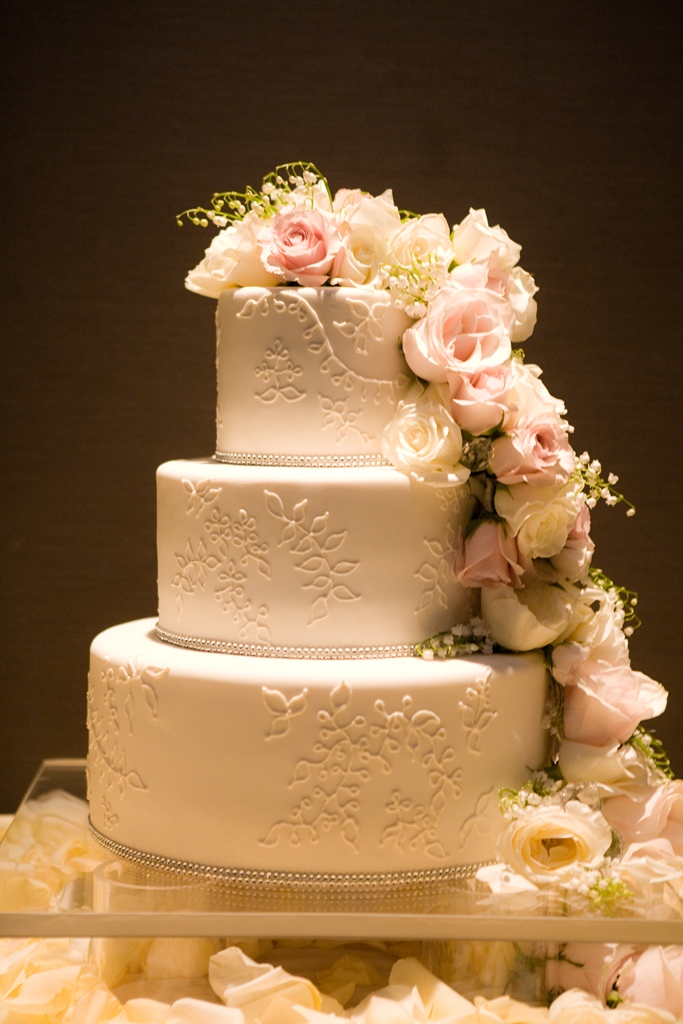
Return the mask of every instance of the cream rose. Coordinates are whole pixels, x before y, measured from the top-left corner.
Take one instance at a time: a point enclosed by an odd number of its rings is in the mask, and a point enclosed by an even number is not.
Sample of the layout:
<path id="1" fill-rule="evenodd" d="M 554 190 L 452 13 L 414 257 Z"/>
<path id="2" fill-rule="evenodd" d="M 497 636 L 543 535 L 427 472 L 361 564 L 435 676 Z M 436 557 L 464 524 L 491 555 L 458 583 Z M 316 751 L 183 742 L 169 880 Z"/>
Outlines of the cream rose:
<path id="1" fill-rule="evenodd" d="M 496 521 L 484 521 L 468 536 L 456 557 L 455 568 L 457 582 L 466 587 L 479 587 L 500 583 L 515 587 L 521 586 L 520 580 L 525 570 L 514 538 L 507 536 L 504 525 Z"/>
<path id="2" fill-rule="evenodd" d="M 579 784 L 597 783 L 612 786 L 624 784 L 629 785 L 634 782 L 645 781 L 648 773 L 636 750 L 629 744 L 623 746 L 613 741 L 600 747 L 564 739 L 560 745 L 559 756 L 559 766 L 566 781 Z"/>
<path id="3" fill-rule="evenodd" d="M 503 364 L 511 355 L 509 307 L 503 298 L 485 288 L 485 271 L 479 287 L 464 287 L 452 283 L 441 289 L 429 304 L 426 315 L 404 333 L 403 340 L 404 355 L 409 365 L 418 377 L 435 382 L 446 382 L 450 373 L 475 373 L 482 369 Z M 471 268 L 477 272 L 482 268 Z"/>
<path id="4" fill-rule="evenodd" d="M 244 221 L 228 226 L 216 235 L 205 252 L 205 257 L 186 277 L 185 286 L 191 291 L 213 298 L 218 298 L 221 292 L 227 288 L 249 286 L 273 286 L 278 284 L 281 278 L 265 269 L 260 259 L 257 238 L 257 227 L 259 222 L 249 213 Z"/>
<path id="5" fill-rule="evenodd" d="M 510 365 L 513 380 L 509 412 L 505 425 L 506 431 L 511 429 L 520 418 L 529 418 L 550 413 L 559 418 L 566 416 L 567 411 L 563 401 L 552 396 L 541 380 L 542 370 L 535 364 L 525 364 L 514 358 Z"/>
<path id="6" fill-rule="evenodd" d="M 472 261 L 477 262 L 487 262 L 492 252 L 497 255 L 501 268 L 510 271 L 518 261 L 522 246 L 510 239 L 506 231 L 499 226 L 489 226 L 485 209 L 476 210 L 471 208 L 469 213 L 460 224 L 454 227 L 451 239 L 452 248 L 457 262 L 461 264 Z"/>
<path id="7" fill-rule="evenodd" d="M 571 616 L 571 598 L 560 588 L 533 579 L 523 589 L 517 590 L 510 586 L 499 584 L 483 587 L 481 597 L 481 614 L 494 641 L 501 646 L 514 651 L 527 651 L 542 647 L 553 642 L 564 630 Z"/>
<path id="8" fill-rule="evenodd" d="M 566 425 L 551 410 L 536 415 L 519 418 L 509 433 L 496 439 L 493 444 L 490 468 L 501 484 L 509 485 L 526 483 L 544 486 L 565 483 L 575 464 L 575 456 L 568 440 Z"/>
<path id="9" fill-rule="evenodd" d="M 471 374 L 451 373 L 447 374 L 451 395 L 451 414 L 461 428 L 474 435 L 479 435 L 493 429 L 503 422 L 508 412 L 512 385 L 512 376 L 508 363 L 497 366 L 490 367 Z"/>
<path id="10" fill-rule="evenodd" d="M 564 687 L 564 734 L 567 739 L 600 747 L 612 741 L 623 743 L 629 739 L 641 721 L 659 716 L 666 708 L 667 692 L 660 684 L 644 674 L 633 670 L 627 665 L 613 666 L 603 662 L 587 662 L 582 668 L 578 682 Z"/>
<path id="11" fill-rule="evenodd" d="M 580 506 L 577 518 L 569 532 L 566 544 L 563 549 L 551 558 L 551 562 L 561 578 L 574 582 L 587 580 L 595 545 L 590 536 L 590 513 L 588 508 L 585 504 Z"/>
<path id="12" fill-rule="evenodd" d="M 422 483 L 438 486 L 460 484 L 468 479 L 469 471 L 459 463 L 462 452 L 462 437 L 460 429 L 450 416 L 446 408 L 428 391 L 424 401 L 401 403 L 394 418 L 386 427 L 380 440 L 383 454 L 393 466 Z"/>
<path id="13" fill-rule="evenodd" d="M 318 287 L 326 283 L 342 241 L 336 220 L 332 215 L 315 209 L 298 207 L 282 213 L 262 222 L 257 234 L 261 260 L 266 271 L 288 281 L 295 281 L 304 286 Z"/>
<path id="14" fill-rule="evenodd" d="M 452 254 L 448 222 L 442 214 L 428 214 L 405 221 L 392 239 L 389 260 L 391 264 L 410 268 L 414 258 L 421 259 L 433 252 L 440 253 L 446 262 Z"/>
<path id="15" fill-rule="evenodd" d="M 375 197 L 357 190 L 342 190 L 335 195 L 334 209 L 341 222 L 342 243 L 334 261 L 331 273 L 331 284 L 345 286 L 359 286 L 377 285 L 380 266 L 388 261 L 390 242 L 401 227 L 400 214 L 393 201 L 391 190 L 385 191 L 382 195 Z"/>
<path id="16" fill-rule="evenodd" d="M 561 487 L 539 487 L 529 484 L 518 484 L 504 488 L 498 487 L 495 496 L 495 509 L 507 523 L 517 540 L 520 551 L 530 558 L 549 558 L 559 553 L 566 544 L 570 531 L 579 511 L 579 485 L 574 483 Z"/>
<path id="17" fill-rule="evenodd" d="M 554 885 L 570 878 L 578 868 L 598 868 L 612 842 L 612 832 L 602 814 L 577 800 L 570 800 L 563 807 L 558 805 L 541 805 L 525 811 L 517 818 L 510 822 L 498 839 L 497 856 L 514 871 L 538 885 Z"/>

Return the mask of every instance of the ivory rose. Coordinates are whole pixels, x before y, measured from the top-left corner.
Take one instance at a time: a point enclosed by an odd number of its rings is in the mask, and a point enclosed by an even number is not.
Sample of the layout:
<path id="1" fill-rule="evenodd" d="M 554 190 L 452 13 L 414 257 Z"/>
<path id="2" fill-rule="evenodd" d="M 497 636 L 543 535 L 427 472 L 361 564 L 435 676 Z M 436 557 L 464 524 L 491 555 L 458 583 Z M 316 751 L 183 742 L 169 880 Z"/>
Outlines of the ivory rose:
<path id="1" fill-rule="evenodd" d="M 539 487 L 524 483 L 496 489 L 495 510 L 507 523 L 512 533 L 516 537 L 520 551 L 530 558 L 550 558 L 560 552 L 567 542 L 570 530 L 577 517 L 579 509 L 579 486 L 573 483 L 563 487 Z"/>
<path id="2" fill-rule="evenodd" d="M 462 437 L 460 429 L 450 416 L 446 409 L 429 390 L 422 401 L 401 403 L 393 420 L 389 422 L 380 439 L 383 454 L 396 468 L 411 475 L 416 480 L 436 486 L 463 484 L 469 476 L 469 471 L 459 463 L 462 452 Z"/>
<path id="3" fill-rule="evenodd" d="M 510 410 L 505 423 L 506 430 L 512 429 L 519 418 L 529 418 L 550 413 L 559 418 L 565 416 L 567 411 L 563 401 L 554 397 L 541 380 L 542 370 L 538 365 L 522 363 L 519 359 L 512 359 L 510 366 L 512 377 L 512 393 L 510 397 Z"/>
<path id="4" fill-rule="evenodd" d="M 600 812 L 577 800 L 570 800 L 564 805 L 542 805 L 526 810 L 508 824 L 499 838 L 497 848 L 497 856 L 514 871 L 540 886 L 568 881 L 578 868 L 598 868 L 612 842 L 611 829 Z"/>
<path id="5" fill-rule="evenodd" d="M 571 600 L 562 589 L 533 579 L 521 590 L 502 584 L 483 586 L 481 597 L 481 614 L 494 641 L 505 648 L 515 651 L 527 651 L 542 647 L 553 642 L 565 629 L 571 615 Z"/>
<path id="6" fill-rule="evenodd" d="M 442 214 L 428 214 L 405 221 L 392 239 L 389 263 L 405 267 L 411 267 L 414 258 L 423 258 L 433 252 L 442 255 L 447 263 L 452 255 L 448 222 Z"/>
<path id="7" fill-rule="evenodd" d="M 612 786 L 627 785 L 647 779 L 648 771 L 633 746 L 629 744 L 623 746 L 614 741 L 598 746 L 562 739 L 559 752 L 559 765 L 565 779 L 569 782 L 578 783 L 597 783 Z"/>
<path id="8" fill-rule="evenodd" d="M 330 215 L 318 210 L 299 207 L 275 215 L 272 219 L 263 221 L 257 235 L 262 263 L 267 272 L 278 276 L 280 280 L 295 281 L 302 285 L 316 287 L 326 283 L 342 241 L 335 219 Z"/>
<path id="9" fill-rule="evenodd" d="M 683 780 L 674 780 L 657 787 L 644 786 L 631 788 L 627 794 L 611 797 L 604 802 L 603 813 L 613 829 L 619 833 L 626 844 L 643 843 L 662 838 L 669 841 L 673 850 L 678 856 L 683 857 Z"/>
<path id="10" fill-rule="evenodd" d="M 580 589 L 565 587 L 576 594 L 572 618 L 566 632 L 561 638 L 561 644 L 553 653 L 553 673 L 556 679 L 563 684 L 577 681 L 586 662 L 603 662 L 613 665 L 630 665 L 628 645 L 623 629 L 623 610 L 616 605 L 613 597 L 598 587 L 586 586 Z"/>
<path id="11" fill-rule="evenodd" d="M 485 209 L 476 210 L 471 208 L 468 214 L 459 225 L 454 226 L 451 243 L 456 260 L 460 264 L 472 261 L 477 262 L 486 262 L 492 253 L 497 254 L 501 268 L 509 271 L 518 262 L 522 246 L 510 239 L 506 231 L 499 226 L 489 226 Z"/>
<path id="12" fill-rule="evenodd" d="M 509 306 L 502 297 L 486 289 L 486 272 L 481 268 L 470 268 L 477 275 L 478 287 L 465 287 L 453 282 L 441 289 L 429 304 L 426 315 L 404 333 L 403 340 L 404 355 L 409 365 L 418 377 L 435 382 L 446 382 L 450 373 L 475 373 L 484 368 L 500 365 L 510 357 L 511 349 L 509 326 L 511 322 Z"/>
<path id="13" fill-rule="evenodd" d="M 548 1016 L 548 1024 L 675 1024 L 674 1017 L 664 1011 L 654 1010 L 648 1006 L 622 1004 L 615 1009 L 604 1007 L 596 997 L 575 988 L 561 994 L 550 1006 Z"/>
<path id="14" fill-rule="evenodd" d="M 683 946 L 649 946 L 642 953 L 636 954 L 624 965 L 617 983 L 619 994 L 630 1001 L 672 1013 L 679 1021 L 683 1015 Z"/>
<path id="15" fill-rule="evenodd" d="M 612 666 L 605 663 L 585 663 L 579 679 L 575 684 L 564 686 L 564 734 L 567 739 L 600 747 L 612 741 L 623 743 L 629 739 L 641 721 L 659 716 L 666 708 L 667 692 L 661 685 L 644 674 L 633 670 L 627 665 Z"/>
<path id="16" fill-rule="evenodd" d="M 520 579 L 525 570 L 514 538 L 507 535 L 504 526 L 500 522 L 489 520 L 481 523 L 467 538 L 456 556 L 455 569 L 457 582 L 466 587 L 479 587 L 499 583 L 515 587 L 521 586 Z"/>
<path id="17" fill-rule="evenodd" d="M 451 414 L 461 428 L 474 435 L 479 435 L 493 429 L 503 422 L 508 412 L 511 399 L 512 377 L 509 365 L 503 364 L 480 370 L 472 374 L 452 373 L 447 374 L 451 397 Z"/>
<path id="18" fill-rule="evenodd" d="M 386 190 L 382 195 L 375 197 L 357 190 L 342 190 L 335 195 L 334 209 L 341 221 L 342 244 L 335 258 L 331 274 L 331 284 L 345 286 L 361 286 L 376 285 L 380 266 L 388 261 L 390 241 L 401 227 L 399 212 L 394 203 L 391 190 Z"/>
<path id="19" fill-rule="evenodd" d="M 566 425 L 551 411 L 531 416 L 520 417 L 509 433 L 494 440 L 490 466 L 491 470 L 501 483 L 508 485 L 526 483 L 542 486 L 564 483 L 574 467 L 575 455 L 568 441 Z"/>
<path id="20" fill-rule="evenodd" d="M 583 582 L 587 580 L 595 545 L 590 536 L 590 513 L 588 507 L 584 504 L 579 507 L 577 518 L 569 532 L 565 546 L 555 555 L 551 557 L 551 562 L 561 578 L 574 582 L 579 581 Z"/>
<path id="21" fill-rule="evenodd" d="M 218 298 L 221 292 L 227 288 L 252 285 L 265 287 L 277 285 L 282 278 L 265 269 L 260 259 L 257 238 L 258 222 L 251 213 L 242 222 L 238 222 L 223 229 L 213 238 L 211 244 L 205 251 L 205 257 L 186 277 L 185 286 L 191 291 L 213 298 Z"/>

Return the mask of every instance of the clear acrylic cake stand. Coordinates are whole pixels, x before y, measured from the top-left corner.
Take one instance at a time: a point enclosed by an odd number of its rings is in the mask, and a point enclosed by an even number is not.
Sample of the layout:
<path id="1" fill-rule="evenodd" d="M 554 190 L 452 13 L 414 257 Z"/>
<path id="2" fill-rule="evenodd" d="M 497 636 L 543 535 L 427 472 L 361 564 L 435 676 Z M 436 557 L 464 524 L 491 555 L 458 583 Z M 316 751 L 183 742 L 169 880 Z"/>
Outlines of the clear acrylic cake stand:
<path id="1" fill-rule="evenodd" d="M 610 915 L 571 908 L 557 894 L 541 898 L 536 894 L 494 896 L 479 883 L 468 881 L 445 891 L 383 895 L 250 894 L 134 867 L 122 861 L 110 860 L 97 848 L 103 863 L 68 883 L 56 909 L 25 909 L 18 905 L 0 914 L 0 936 L 118 937 L 276 937 L 284 939 L 391 940 L 470 940 L 556 943 L 577 942 L 605 942 L 683 945 L 683 888 L 660 884 L 652 894 Z M 7 852 L 11 847 L 12 828 L 21 828 L 22 807 L 55 789 L 85 799 L 85 761 L 79 759 L 45 760 L 33 781 L 0 848 L 0 865 L 4 882 L 11 881 L 13 866 Z"/>

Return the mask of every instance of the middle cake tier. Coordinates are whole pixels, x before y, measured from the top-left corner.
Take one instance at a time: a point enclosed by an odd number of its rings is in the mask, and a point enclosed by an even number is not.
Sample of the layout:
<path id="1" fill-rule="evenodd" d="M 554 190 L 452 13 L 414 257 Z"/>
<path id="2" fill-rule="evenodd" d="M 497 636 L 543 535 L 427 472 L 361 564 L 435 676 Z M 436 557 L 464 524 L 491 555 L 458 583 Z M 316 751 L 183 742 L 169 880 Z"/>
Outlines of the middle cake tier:
<path id="1" fill-rule="evenodd" d="M 157 471 L 159 627 L 161 637 L 186 646 L 237 653 L 322 657 L 385 656 L 409 654 L 415 643 L 471 617 L 469 593 L 455 582 L 454 559 L 472 508 L 468 487 L 445 490 L 417 484 L 391 467 L 327 469 L 225 465 L 212 459 L 171 461 Z"/>

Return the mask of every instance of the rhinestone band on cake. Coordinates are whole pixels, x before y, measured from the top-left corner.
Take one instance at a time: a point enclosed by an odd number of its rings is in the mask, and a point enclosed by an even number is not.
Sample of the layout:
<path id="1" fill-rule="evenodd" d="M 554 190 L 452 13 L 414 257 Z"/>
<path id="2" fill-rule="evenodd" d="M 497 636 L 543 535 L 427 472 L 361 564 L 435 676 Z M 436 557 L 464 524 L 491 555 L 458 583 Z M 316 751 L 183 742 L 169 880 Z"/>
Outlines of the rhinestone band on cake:
<path id="1" fill-rule="evenodd" d="M 434 869 L 379 873 L 334 873 L 298 872 L 218 867 L 190 862 L 139 851 L 110 839 L 99 832 L 89 819 L 89 829 L 94 840 L 110 854 L 148 869 L 166 871 L 187 876 L 190 880 L 218 883 L 242 890 L 256 892 L 349 893 L 385 893 L 415 889 L 438 888 L 474 877 L 477 871 L 491 862 L 484 862 Z"/>
<path id="2" fill-rule="evenodd" d="M 193 650 L 254 657 L 296 659 L 329 660 L 401 658 L 416 656 L 415 645 L 360 646 L 328 647 L 288 646 L 279 645 L 272 646 L 186 636 L 167 631 L 157 624 L 155 630 L 158 637 L 163 641 Z"/>
<path id="3" fill-rule="evenodd" d="M 273 454 L 259 454 L 216 451 L 215 455 L 216 461 L 227 464 L 250 466 L 310 468 L 348 468 L 390 466 L 389 461 L 379 454 L 319 455 Z"/>

